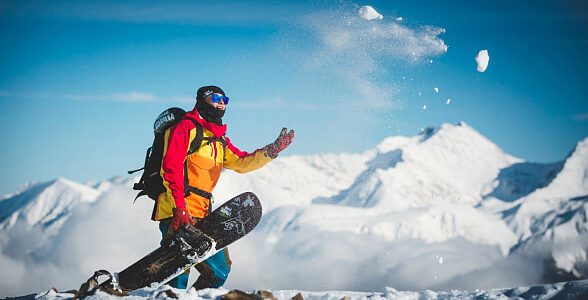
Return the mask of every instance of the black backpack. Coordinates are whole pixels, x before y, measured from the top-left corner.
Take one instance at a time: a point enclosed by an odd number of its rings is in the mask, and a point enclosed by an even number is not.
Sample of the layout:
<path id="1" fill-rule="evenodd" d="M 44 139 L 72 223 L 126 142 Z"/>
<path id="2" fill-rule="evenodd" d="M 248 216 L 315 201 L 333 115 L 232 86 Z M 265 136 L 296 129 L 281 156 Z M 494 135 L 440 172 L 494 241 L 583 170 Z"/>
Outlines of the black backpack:
<path id="1" fill-rule="evenodd" d="M 130 174 L 144 170 L 142 175 L 138 182 L 134 184 L 133 189 L 140 191 L 135 198 L 135 202 L 138 197 L 146 195 L 151 199 L 157 201 L 158 196 L 165 191 L 160 171 L 162 165 L 164 146 L 165 143 L 164 138 L 166 130 L 185 118 L 186 113 L 182 108 L 172 107 L 162 112 L 155 121 L 154 126 L 154 140 L 152 146 L 147 149 L 143 168 L 127 172 Z M 213 137 L 203 137 L 203 131 L 202 126 L 192 119 L 190 119 L 194 124 L 196 128 L 196 136 L 190 145 L 187 155 L 196 152 L 200 147 L 203 141 L 206 140 L 210 143 L 217 141 L 222 142 L 224 147 L 227 145 L 224 137 L 217 138 Z M 188 186 L 186 181 L 185 185 L 186 193 L 193 192 L 210 199 L 210 194 L 193 187 Z"/>
<path id="2" fill-rule="evenodd" d="M 137 183 L 134 184 L 133 189 L 140 191 L 135 198 L 135 200 L 139 197 L 145 195 L 154 200 L 156 200 L 159 194 L 165 191 L 162 179 L 160 175 L 160 171 L 163 157 L 164 139 L 165 131 L 183 119 L 186 113 L 182 108 L 172 107 L 162 112 L 156 119 L 153 127 L 154 131 L 154 140 L 152 146 L 147 149 L 145 159 L 144 165 L 142 168 L 127 172 L 130 174 L 143 170 L 143 174 Z"/>

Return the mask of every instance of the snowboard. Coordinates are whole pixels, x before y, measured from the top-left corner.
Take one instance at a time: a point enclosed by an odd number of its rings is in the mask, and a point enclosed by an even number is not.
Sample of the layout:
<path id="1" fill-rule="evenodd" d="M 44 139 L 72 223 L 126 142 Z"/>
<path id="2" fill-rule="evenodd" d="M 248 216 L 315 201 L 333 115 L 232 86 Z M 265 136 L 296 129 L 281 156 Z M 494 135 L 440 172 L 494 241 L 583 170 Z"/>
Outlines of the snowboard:
<path id="1" fill-rule="evenodd" d="M 148 286 L 156 288 L 166 283 L 184 272 L 193 266 L 205 260 L 224 248 L 252 231 L 261 219 L 262 213 L 261 203 L 256 195 L 250 192 L 245 192 L 229 200 L 193 225 L 188 225 L 182 228 L 166 243 L 114 276 L 103 270 L 97 271 L 94 276 L 94 284 L 97 288 L 113 294 L 124 295 L 131 291 Z M 80 288 L 80 295 L 88 294 L 91 287 L 90 280 Z M 98 285 L 96 277 L 102 275 L 107 275 L 109 279 Z"/>

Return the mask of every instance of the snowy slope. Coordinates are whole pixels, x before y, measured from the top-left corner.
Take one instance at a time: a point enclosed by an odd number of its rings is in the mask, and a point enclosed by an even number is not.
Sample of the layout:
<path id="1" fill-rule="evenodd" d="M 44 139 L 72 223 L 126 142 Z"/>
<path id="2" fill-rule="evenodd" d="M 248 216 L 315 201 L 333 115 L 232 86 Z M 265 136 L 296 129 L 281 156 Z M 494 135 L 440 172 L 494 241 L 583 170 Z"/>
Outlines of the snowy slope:
<path id="1" fill-rule="evenodd" d="M 277 299 L 281 300 L 294 299 L 320 300 L 361 299 L 403 299 L 410 300 L 414 299 L 425 300 L 450 299 L 485 299 L 489 300 L 508 299 L 532 299 L 539 300 L 562 299 L 588 299 L 588 280 L 563 283 L 520 287 L 505 289 L 498 289 L 467 291 L 463 290 L 441 291 L 424 290 L 420 291 L 401 291 L 387 287 L 385 292 L 324 291 L 320 292 L 293 290 L 261 291 L 246 292 L 238 290 L 229 290 L 222 288 L 197 291 L 191 288 L 188 292 L 166 287 L 157 290 L 143 289 L 133 292 L 127 299 L 163 299 L 176 298 L 190 300 L 196 300 L 225 299 L 235 299 L 236 295 L 241 297 L 237 299 Z M 58 292 L 50 290 L 36 295 L 30 295 L 31 299 L 54 300 L 71 298 L 72 294 Z M 86 299 L 120 299 L 102 292 L 97 292 L 96 294 Z"/>
<path id="2" fill-rule="evenodd" d="M 562 169 L 564 165 L 564 161 L 553 163 L 532 163 L 526 162 L 516 163 L 508 167 L 501 170 L 496 180 L 496 187 L 492 192 L 484 196 L 487 199 L 495 198 L 505 202 L 512 202 L 524 197 L 537 190 L 548 186 Z"/>

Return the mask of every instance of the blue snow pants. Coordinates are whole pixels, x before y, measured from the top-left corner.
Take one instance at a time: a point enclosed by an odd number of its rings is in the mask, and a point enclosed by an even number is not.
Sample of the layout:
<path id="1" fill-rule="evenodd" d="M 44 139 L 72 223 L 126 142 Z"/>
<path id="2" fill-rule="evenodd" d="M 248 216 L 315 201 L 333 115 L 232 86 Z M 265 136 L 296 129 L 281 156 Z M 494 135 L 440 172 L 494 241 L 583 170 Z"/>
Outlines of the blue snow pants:
<path id="1" fill-rule="evenodd" d="M 196 265 L 195 268 L 199 271 L 200 275 L 193 286 L 198 290 L 208 288 L 217 288 L 222 286 L 227 279 L 230 271 L 231 263 L 227 248 L 218 252 L 203 262 Z M 189 274 L 189 270 L 167 283 L 172 287 L 182 289 L 186 289 L 188 284 Z M 161 245 L 170 236 L 171 232 L 170 223 L 171 225 L 171 219 L 160 220 L 159 227 L 162 234 L 162 238 Z"/>

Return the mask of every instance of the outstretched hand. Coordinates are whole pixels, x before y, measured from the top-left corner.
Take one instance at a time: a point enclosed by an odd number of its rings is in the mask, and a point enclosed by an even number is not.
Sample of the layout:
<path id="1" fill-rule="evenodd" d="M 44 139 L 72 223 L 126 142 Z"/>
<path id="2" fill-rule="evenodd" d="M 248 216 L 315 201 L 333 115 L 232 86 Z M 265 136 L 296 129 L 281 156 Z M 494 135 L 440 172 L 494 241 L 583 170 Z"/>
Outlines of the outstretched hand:
<path id="1" fill-rule="evenodd" d="M 272 143 L 264 147 L 269 157 L 273 159 L 277 157 L 279 153 L 288 147 L 292 142 L 294 138 L 294 130 L 290 130 L 288 133 L 288 129 L 284 127 L 281 131 L 277 139 Z"/>

